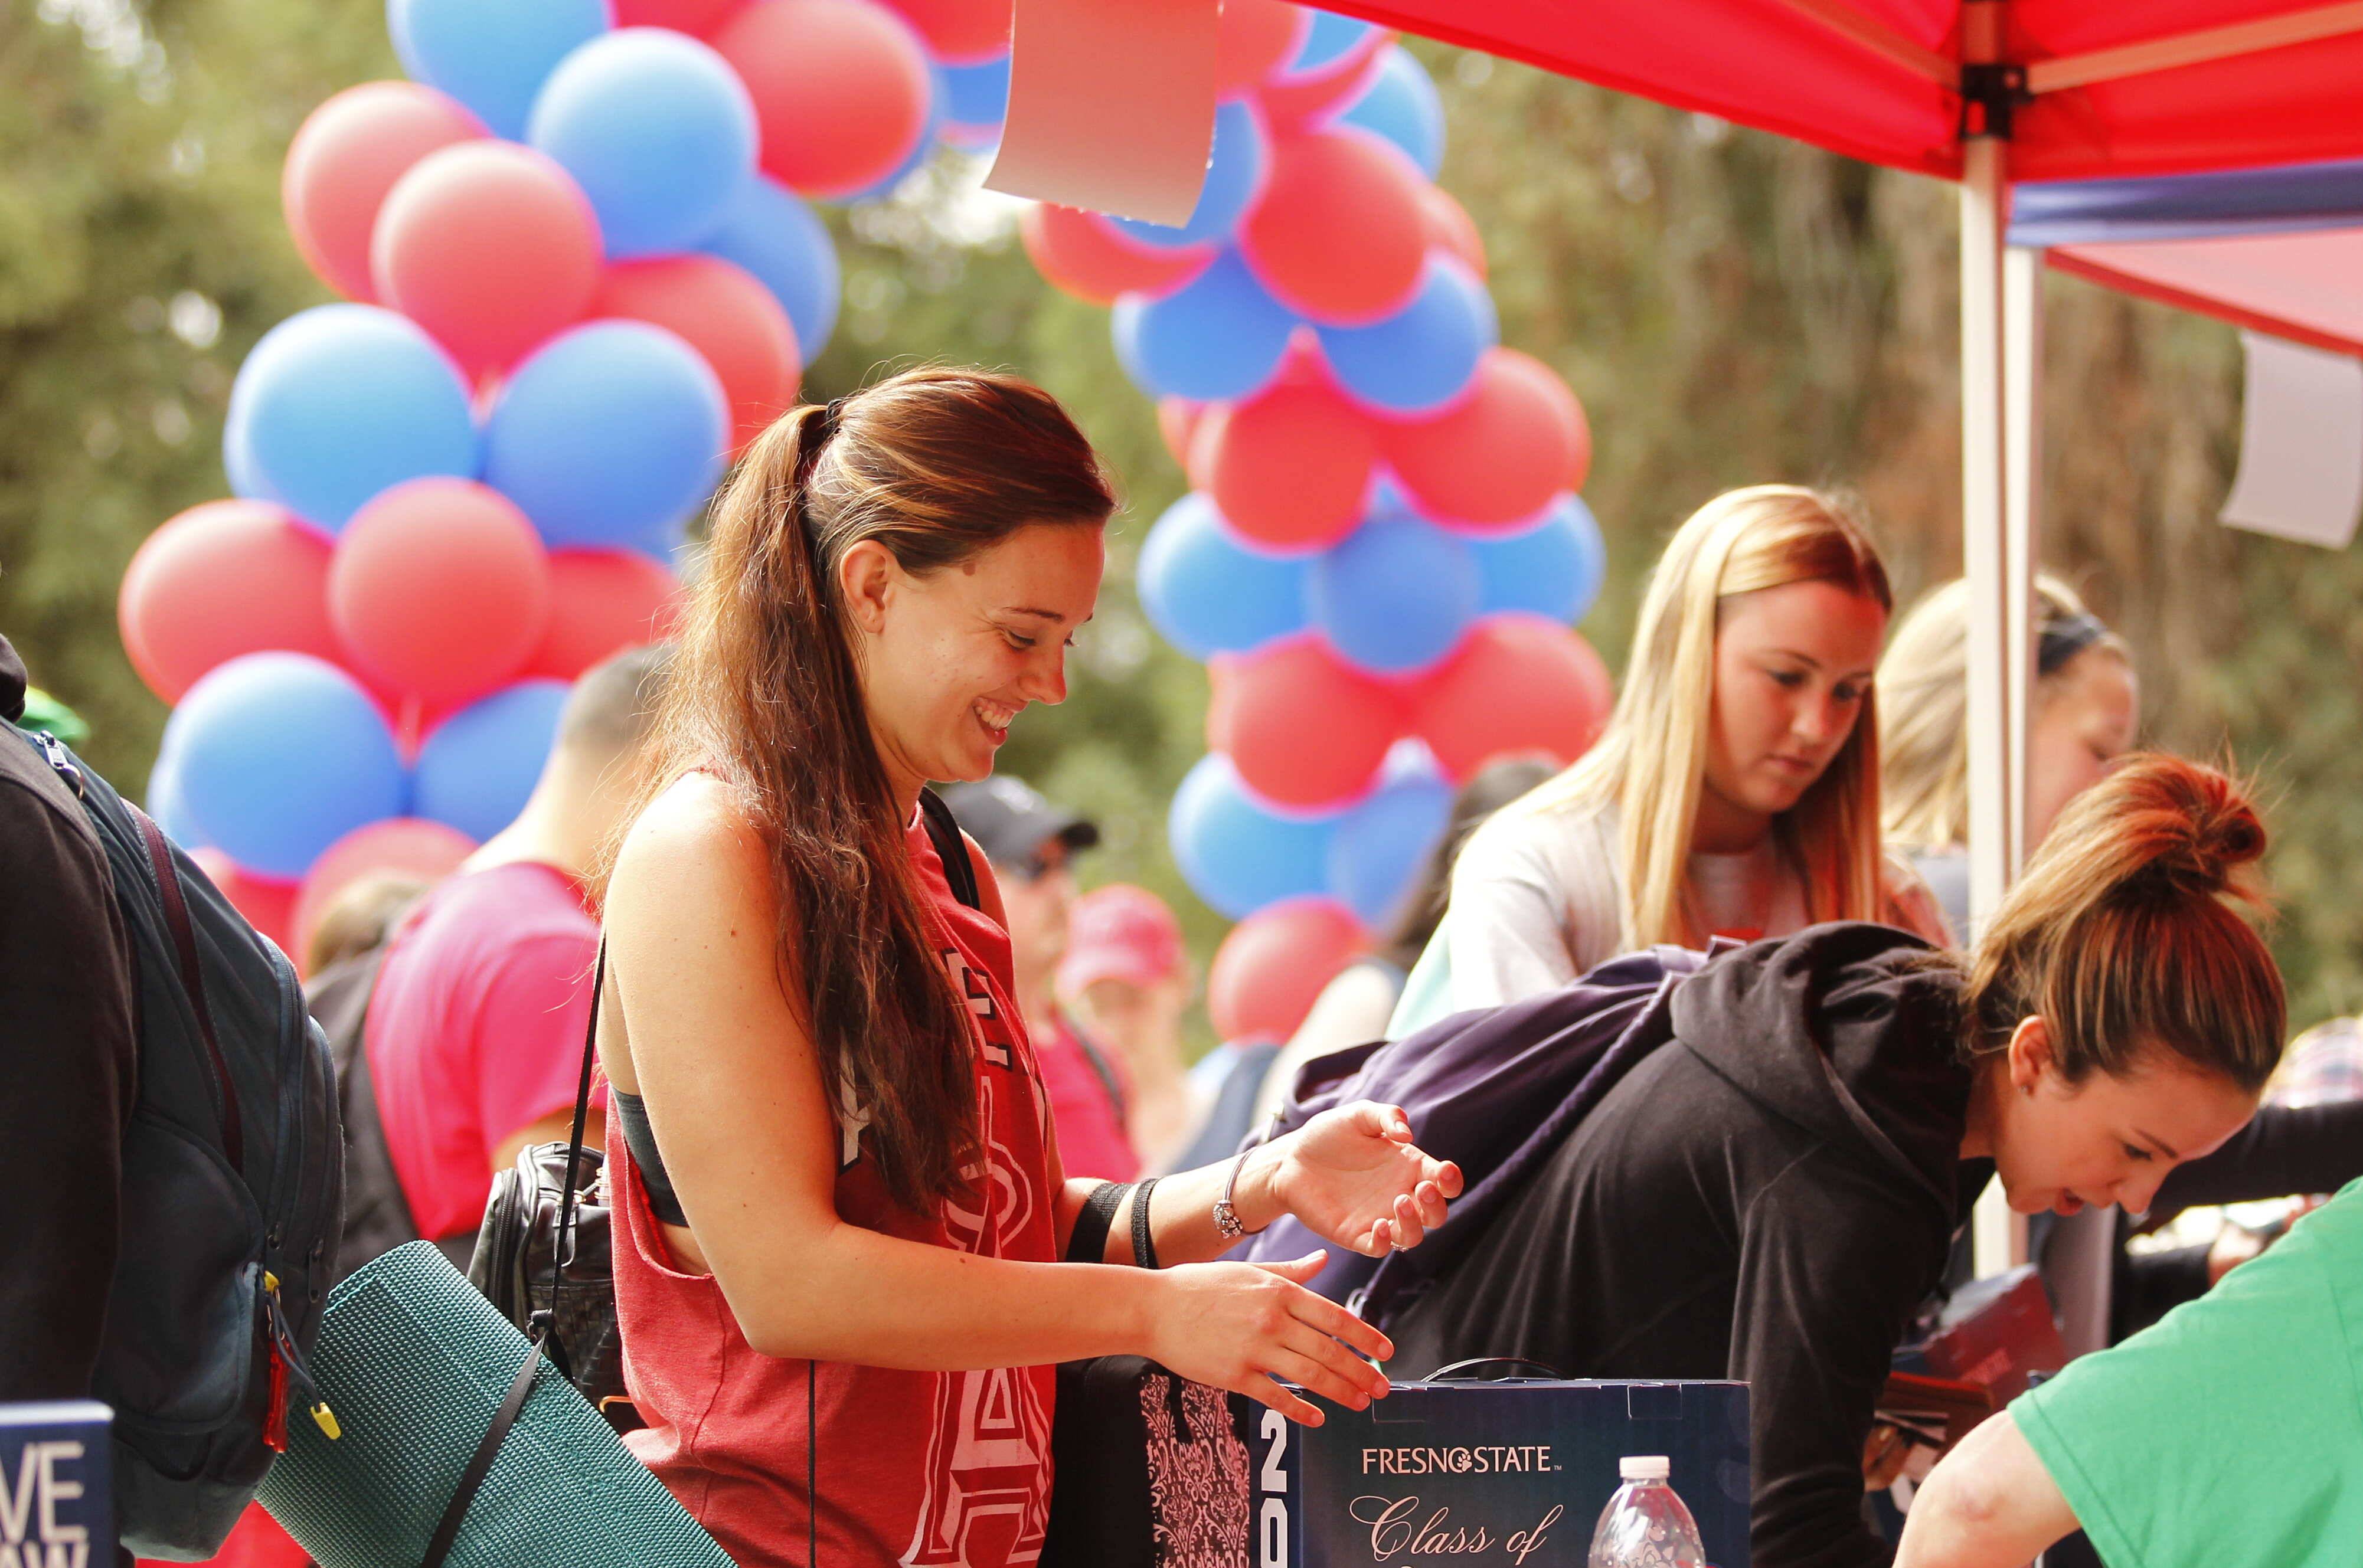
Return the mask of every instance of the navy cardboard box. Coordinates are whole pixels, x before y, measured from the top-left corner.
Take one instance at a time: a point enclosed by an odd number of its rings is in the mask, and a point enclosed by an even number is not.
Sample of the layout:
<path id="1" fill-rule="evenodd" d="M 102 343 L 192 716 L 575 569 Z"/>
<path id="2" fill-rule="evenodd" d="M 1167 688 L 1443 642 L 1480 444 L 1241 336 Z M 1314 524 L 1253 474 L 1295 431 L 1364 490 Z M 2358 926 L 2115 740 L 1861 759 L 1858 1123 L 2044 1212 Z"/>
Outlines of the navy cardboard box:
<path id="1" fill-rule="evenodd" d="M 111 1411 L 105 1404 L 85 1400 L 0 1405 L 0 1563 L 32 1568 L 114 1568 L 116 1545 L 111 1463 Z"/>
<path id="2" fill-rule="evenodd" d="M 1400 1382 L 1390 1396 L 1359 1413 L 1316 1398 L 1327 1419 L 1321 1428 L 1301 1428 L 1259 1407 L 1252 1408 L 1253 1568 L 1368 1568 L 1446 1562 L 1530 1568 L 1581 1568 L 1600 1514 L 1619 1484 L 1618 1461 L 1627 1455 L 1663 1454 L 1670 1461 L 1670 1484 L 1695 1517 L 1713 1568 L 1749 1568 L 1750 1458 L 1747 1386 L 1733 1382 L 1518 1381 Z"/>

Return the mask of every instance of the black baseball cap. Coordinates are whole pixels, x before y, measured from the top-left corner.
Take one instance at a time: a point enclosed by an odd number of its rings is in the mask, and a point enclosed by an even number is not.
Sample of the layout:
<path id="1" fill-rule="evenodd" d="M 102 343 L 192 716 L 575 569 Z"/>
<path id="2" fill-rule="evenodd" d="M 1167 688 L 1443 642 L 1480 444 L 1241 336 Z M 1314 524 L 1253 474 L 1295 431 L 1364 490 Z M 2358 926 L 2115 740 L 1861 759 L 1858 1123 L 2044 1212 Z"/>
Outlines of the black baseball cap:
<path id="1" fill-rule="evenodd" d="M 1094 823 L 1055 805 L 1018 778 L 997 775 L 982 780 L 953 783 L 940 792 L 959 823 L 996 866 L 1018 867 L 1031 860 L 1051 841 L 1060 842 L 1071 854 L 1098 845 L 1102 834 Z"/>

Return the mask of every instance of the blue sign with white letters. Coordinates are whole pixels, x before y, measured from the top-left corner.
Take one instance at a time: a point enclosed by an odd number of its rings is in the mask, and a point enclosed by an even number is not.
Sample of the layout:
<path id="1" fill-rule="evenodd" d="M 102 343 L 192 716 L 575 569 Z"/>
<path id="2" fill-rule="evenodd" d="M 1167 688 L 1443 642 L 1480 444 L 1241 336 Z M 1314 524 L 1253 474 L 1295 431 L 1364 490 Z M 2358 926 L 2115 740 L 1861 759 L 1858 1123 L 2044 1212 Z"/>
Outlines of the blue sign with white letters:
<path id="1" fill-rule="evenodd" d="M 1353 1411 L 1309 1394 L 1326 1418 L 1321 1428 L 1298 1428 L 1268 1408 L 1253 1411 L 1254 1568 L 1419 1568 L 1448 1561 L 1478 1567 L 1559 1568 L 1584 1562 L 1598 1518 L 1619 1485 L 1619 1460 L 1629 1455 L 1666 1455 L 1670 1484 L 1694 1516 L 1713 1568 L 1749 1568 L 1750 1457 L 1746 1384 L 1518 1381 L 1403 1383 L 1366 1411 Z"/>
<path id="2" fill-rule="evenodd" d="M 0 1405 L 0 1568 L 113 1568 L 116 1557 L 111 1466 L 111 1410 L 94 1400 Z"/>

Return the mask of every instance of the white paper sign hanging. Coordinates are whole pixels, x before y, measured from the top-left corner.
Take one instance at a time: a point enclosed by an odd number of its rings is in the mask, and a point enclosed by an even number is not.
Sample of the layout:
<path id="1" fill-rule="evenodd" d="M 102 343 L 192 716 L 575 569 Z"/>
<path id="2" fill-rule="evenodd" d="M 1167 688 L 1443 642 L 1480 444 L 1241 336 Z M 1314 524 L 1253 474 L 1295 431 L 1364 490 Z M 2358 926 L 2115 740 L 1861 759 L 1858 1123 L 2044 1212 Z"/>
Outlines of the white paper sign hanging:
<path id="1" fill-rule="evenodd" d="M 1211 154 L 1215 103 L 1218 0 L 1015 0 L 1011 83 L 1004 131 L 986 187 L 1000 193 L 1176 226 L 1187 223 L 1199 199 Z"/>
<path id="2" fill-rule="evenodd" d="M 2227 525 L 2341 550 L 2353 540 L 2363 508 L 2363 359 L 2254 333 L 2243 333 L 2247 359 L 2243 439 L 2238 471 L 2220 515 Z"/>

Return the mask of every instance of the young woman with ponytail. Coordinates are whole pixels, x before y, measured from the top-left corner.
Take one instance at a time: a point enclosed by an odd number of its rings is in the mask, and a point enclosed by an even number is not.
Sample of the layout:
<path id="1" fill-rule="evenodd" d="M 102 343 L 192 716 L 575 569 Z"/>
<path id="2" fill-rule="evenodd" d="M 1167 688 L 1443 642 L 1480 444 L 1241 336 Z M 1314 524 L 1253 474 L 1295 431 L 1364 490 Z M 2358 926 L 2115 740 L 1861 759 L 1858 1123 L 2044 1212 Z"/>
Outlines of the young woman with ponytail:
<path id="1" fill-rule="evenodd" d="M 720 504 L 708 559 L 686 617 L 643 804 L 605 878 L 605 983 L 597 1029 L 623 1136 L 614 1158 L 616 1291 L 629 1388 L 648 1428 L 629 1442 L 739 1562 L 998 1564 L 1037 1556 L 1048 1502 L 1052 1363 L 1129 1352 L 1315 1422 L 1318 1411 L 1273 1380 L 1281 1376 L 1359 1408 L 1384 1392 L 1385 1337 L 1302 1287 L 1319 1257 L 1270 1268 L 1208 1262 L 1285 1210 L 1338 1244 L 1370 1253 L 1415 1244 L 1460 1187 L 1458 1170 L 1420 1154 L 1399 1109 L 1357 1104 L 1238 1163 L 1125 1188 L 1065 1182 L 1013 984 L 990 866 L 969 845 L 982 911 L 962 904 L 922 819 L 925 780 L 982 778 L 1020 711 L 1064 698 L 1064 648 L 1093 610 L 1113 493 L 1094 453 L 1054 399 L 1013 377 L 926 369 L 783 418 L 752 446 Z"/>
<path id="2" fill-rule="evenodd" d="M 1698 509 L 1673 536 L 1648 582 L 1617 703 L 1604 733 L 1586 755 L 1555 778 L 1496 814 L 1470 840 L 1453 872 L 1448 915 L 1408 981 L 1387 1033 L 1398 1039 L 1452 1011 L 1518 1000 L 1564 984 L 1612 956 L 1665 942 L 1702 947 L 1716 933 L 1750 940 L 1833 920 L 1883 921 L 1943 943 L 1945 923 L 1913 872 L 1880 851 L 1879 738 L 1871 683 L 1892 602 L 1884 566 L 1866 529 L 1829 497 L 1798 486 L 1763 485 L 1728 491 Z"/>
<path id="3" fill-rule="evenodd" d="M 1969 954 L 1947 953 L 1892 927 L 1837 922 L 1721 954 L 1672 993 L 1667 1039 L 1628 1072 L 1432 1289 L 1386 1323 L 1404 1356 L 1422 1364 L 1470 1355 L 1528 1356 L 1578 1377 L 1738 1378 L 1750 1382 L 1754 1452 L 1753 1560 L 1758 1568 L 1870 1568 L 1890 1555 L 1864 1524 L 1862 1459 L 1878 1395 L 1911 1314 L 1937 1282 L 1969 1198 L 1997 1174 L 2014 1210 L 2071 1213 L 2089 1204 L 2145 1208 L 2170 1169 L 2225 1143 L 2248 1120 L 2281 1052 L 2285 1007 L 2280 975 L 2240 907 L 2266 835 L 2242 790 L 2221 772 L 2169 756 L 2134 757 L 2065 808 L 2044 846 Z"/>

